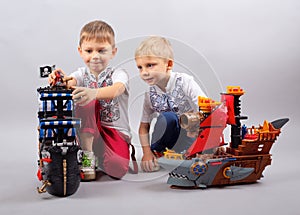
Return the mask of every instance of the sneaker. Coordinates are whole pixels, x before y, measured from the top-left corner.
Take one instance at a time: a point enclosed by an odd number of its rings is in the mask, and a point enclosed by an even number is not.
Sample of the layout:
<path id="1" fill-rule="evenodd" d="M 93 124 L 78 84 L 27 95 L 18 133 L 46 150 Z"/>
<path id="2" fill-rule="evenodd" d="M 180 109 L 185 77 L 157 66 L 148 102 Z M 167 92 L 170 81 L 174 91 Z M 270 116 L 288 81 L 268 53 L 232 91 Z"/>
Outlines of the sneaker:
<path id="1" fill-rule="evenodd" d="M 81 168 L 82 176 L 82 181 L 88 181 L 95 180 L 96 178 L 96 168 L 95 163 L 96 165 L 95 159 L 96 161 L 94 153 L 89 151 L 83 151 L 82 162 Z"/>

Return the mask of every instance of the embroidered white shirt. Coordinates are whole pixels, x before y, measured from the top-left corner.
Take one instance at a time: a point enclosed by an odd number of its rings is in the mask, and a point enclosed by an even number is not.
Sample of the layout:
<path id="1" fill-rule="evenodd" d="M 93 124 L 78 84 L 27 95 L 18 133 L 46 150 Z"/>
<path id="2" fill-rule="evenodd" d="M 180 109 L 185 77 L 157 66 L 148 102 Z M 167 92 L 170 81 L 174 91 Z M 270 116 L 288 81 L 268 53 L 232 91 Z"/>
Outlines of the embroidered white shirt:
<path id="1" fill-rule="evenodd" d="M 122 69 L 116 69 L 109 67 L 102 72 L 98 75 L 98 81 L 96 81 L 96 77 L 85 67 L 81 67 L 76 71 L 69 75 L 77 79 L 77 86 L 92 88 L 99 88 L 107 86 L 110 86 L 114 83 L 120 82 L 124 84 L 126 89 L 124 93 L 117 97 L 113 99 L 99 100 L 100 106 L 101 104 L 101 109 L 99 113 L 101 118 L 101 122 L 103 126 L 111 127 L 121 132 L 130 138 L 131 138 L 128 115 L 129 82 L 129 78 L 127 72 Z"/>
<path id="2" fill-rule="evenodd" d="M 206 96 L 200 87 L 195 81 L 192 76 L 184 73 L 171 72 L 170 78 L 167 84 L 165 93 L 159 87 L 155 86 L 150 86 L 148 91 L 145 93 L 143 109 L 141 122 L 150 123 L 153 116 L 153 114 L 157 113 L 170 111 L 174 112 L 179 116 L 185 112 L 194 111 L 198 111 L 198 96 Z"/>

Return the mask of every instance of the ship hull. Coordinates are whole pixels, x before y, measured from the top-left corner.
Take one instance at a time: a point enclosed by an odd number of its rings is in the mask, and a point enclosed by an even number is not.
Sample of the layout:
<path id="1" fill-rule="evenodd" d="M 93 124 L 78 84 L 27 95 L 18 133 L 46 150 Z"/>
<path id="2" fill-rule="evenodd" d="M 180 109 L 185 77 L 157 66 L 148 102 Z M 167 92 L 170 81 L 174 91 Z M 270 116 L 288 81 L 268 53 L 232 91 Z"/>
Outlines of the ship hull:
<path id="1" fill-rule="evenodd" d="M 269 154 L 267 155 L 259 155 L 237 156 L 232 156 L 237 159 L 234 161 L 229 162 L 223 166 L 223 167 L 216 175 L 211 185 L 213 186 L 228 185 L 238 184 L 249 183 L 253 183 L 259 180 L 263 177 L 263 172 L 268 165 L 271 165 L 271 155 Z M 224 177 L 224 171 L 226 168 L 230 168 L 230 166 L 236 166 L 244 168 L 253 168 L 253 172 L 248 176 L 242 179 L 238 180 L 233 180 L 230 178 Z"/>

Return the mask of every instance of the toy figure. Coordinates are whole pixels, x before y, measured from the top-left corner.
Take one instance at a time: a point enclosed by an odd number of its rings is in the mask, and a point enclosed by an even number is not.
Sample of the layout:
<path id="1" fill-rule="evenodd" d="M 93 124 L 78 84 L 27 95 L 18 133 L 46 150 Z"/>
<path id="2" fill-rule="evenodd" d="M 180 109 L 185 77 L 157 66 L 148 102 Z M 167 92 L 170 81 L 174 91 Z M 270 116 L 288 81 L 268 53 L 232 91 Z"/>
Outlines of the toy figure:
<path id="1" fill-rule="evenodd" d="M 240 116 L 240 96 L 245 93 L 239 86 L 229 86 L 226 93 L 222 95 L 222 101 L 218 103 L 206 98 L 199 97 L 199 112 L 195 113 L 186 113 L 181 115 L 180 122 L 182 127 L 186 129 L 194 129 L 198 123 L 198 137 L 189 149 L 183 154 L 179 154 L 169 150 L 164 153 L 164 157 L 159 158 L 158 162 L 162 167 L 171 171 L 167 183 L 175 187 L 204 188 L 211 186 L 229 185 L 255 182 L 261 178 L 265 167 L 271 164 L 271 155 L 269 152 L 278 135 L 280 134 L 282 126 L 290 120 L 285 118 L 274 121 L 270 123 L 265 121 L 262 126 L 248 128 L 245 126 L 241 126 L 240 120 L 248 118 L 244 116 Z M 231 140 L 230 145 L 225 148 L 221 146 L 225 145 L 222 131 L 226 127 L 226 123 L 231 125 Z"/>
<path id="2" fill-rule="evenodd" d="M 82 120 L 73 117 L 73 110 L 72 91 L 66 84 L 67 80 L 60 75 L 58 75 L 55 83 L 51 86 L 36 89 L 40 95 L 40 105 L 38 114 L 39 122 L 39 158 L 38 163 L 39 167 L 37 175 L 39 180 L 41 180 L 43 184 L 38 190 L 39 193 L 47 192 L 56 196 L 68 196 L 74 194 L 77 190 L 79 186 L 81 178 L 79 167 L 81 163 L 82 152 L 76 139 L 77 130 L 80 126 Z M 54 69 L 54 66 L 50 67 L 41 67 L 41 77 L 48 77 L 44 76 L 48 71 Z"/>

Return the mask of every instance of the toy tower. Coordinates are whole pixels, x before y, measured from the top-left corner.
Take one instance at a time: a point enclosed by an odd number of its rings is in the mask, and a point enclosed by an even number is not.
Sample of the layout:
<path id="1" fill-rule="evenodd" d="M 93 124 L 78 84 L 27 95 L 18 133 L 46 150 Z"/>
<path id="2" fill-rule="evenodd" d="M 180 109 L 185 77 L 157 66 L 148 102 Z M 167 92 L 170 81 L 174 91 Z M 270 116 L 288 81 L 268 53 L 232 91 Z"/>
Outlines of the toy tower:
<path id="1" fill-rule="evenodd" d="M 231 142 L 230 147 L 233 148 L 238 148 L 238 145 L 240 145 L 242 141 L 242 136 L 241 131 L 242 133 L 241 124 L 241 120 L 244 120 L 248 118 L 247 116 L 241 116 L 241 110 L 240 97 L 245 93 L 243 89 L 242 89 L 238 86 L 227 86 L 227 91 L 226 95 L 230 95 L 233 96 L 234 104 L 234 108 L 235 124 L 231 124 Z"/>
<path id="2" fill-rule="evenodd" d="M 74 194 L 78 189 L 81 179 L 80 171 L 81 157 L 82 153 L 77 138 L 77 132 L 81 125 L 81 119 L 73 117 L 74 103 L 72 99 L 72 89 L 67 89 L 66 85 L 62 85 L 62 78 L 59 76 L 60 80 L 53 86 L 41 87 L 37 89 L 39 96 L 39 109 L 38 113 L 39 123 L 39 155 L 38 166 L 39 166 L 37 175 L 39 180 L 42 181 L 42 186 L 36 190 L 40 193 L 43 193 L 47 191 L 50 194 L 57 196 L 68 196 Z M 40 67 L 41 77 L 47 77 L 54 67 Z"/>

